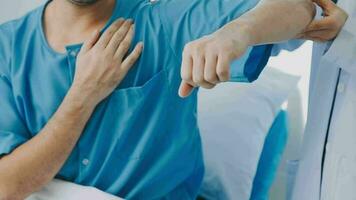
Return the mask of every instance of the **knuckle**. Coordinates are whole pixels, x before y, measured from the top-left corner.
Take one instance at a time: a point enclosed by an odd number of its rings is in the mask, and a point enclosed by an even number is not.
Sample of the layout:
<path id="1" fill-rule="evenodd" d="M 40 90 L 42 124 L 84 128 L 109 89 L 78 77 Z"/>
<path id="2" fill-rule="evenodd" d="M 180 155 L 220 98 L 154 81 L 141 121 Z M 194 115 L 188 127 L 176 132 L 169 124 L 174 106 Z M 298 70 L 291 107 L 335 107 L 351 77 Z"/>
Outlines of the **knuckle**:
<path id="1" fill-rule="evenodd" d="M 190 74 L 186 73 L 181 73 L 181 76 L 182 80 L 189 81 L 191 81 L 192 78 Z"/>
<path id="2" fill-rule="evenodd" d="M 119 39 L 124 37 L 124 34 L 123 33 L 119 31 L 117 34 L 117 38 Z"/>
<path id="3" fill-rule="evenodd" d="M 197 84 L 202 85 L 204 82 L 204 77 L 200 75 L 196 76 L 193 77 L 193 82 L 195 82 Z"/>
<path id="4" fill-rule="evenodd" d="M 107 34 L 108 36 L 112 36 L 115 32 L 113 29 L 109 29 L 111 30 L 108 30 Z"/>
<path id="5" fill-rule="evenodd" d="M 117 24 L 113 24 L 111 28 L 108 29 L 108 32 L 112 33 L 113 35 L 119 27 L 119 25 Z"/>
<path id="6" fill-rule="evenodd" d="M 229 76 L 229 71 L 226 69 L 218 69 L 217 71 L 217 75 L 218 75 L 220 79 L 225 80 L 227 80 Z"/>
<path id="7" fill-rule="evenodd" d="M 130 46 L 130 42 L 126 41 L 124 41 L 119 45 L 124 49 L 128 49 Z"/>
<path id="8" fill-rule="evenodd" d="M 192 42 L 187 44 L 186 44 L 183 50 L 183 54 L 187 54 L 191 53 L 192 49 L 194 48 Z"/>
<path id="9" fill-rule="evenodd" d="M 205 48 L 204 45 L 200 44 L 196 44 L 194 47 L 194 53 L 198 55 L 200 55 L 204 52 Z"/>
<path id="10" fill-rule="evenodd" d="M 210 74 L 205 76 L 205 80 L 209 81 L 207 82 L 213 83 L 217 82 L 217 78 L 215 74 Z"/>
<path id="11" fill-rule="evenodd" d="M 191 51 L 190 47 L 189 47 L 186 45 L 183 50 L 183 54 L 182 52 L 183 57 L 186 56 L 188 56 L 189 55 Z"/>
<path id="12" fill-rule="evenodd" d="M 239 53 L 234 54 L 236 53 L 231 49 L 226 49 L 224 50 L 223 51 L 223 52 L 227 52 L 226 54 L 226 58 L 225 58 L 227 63 L 228 62 L 231 60 L 232 60 L 238 56 L 235 55 Z"/>

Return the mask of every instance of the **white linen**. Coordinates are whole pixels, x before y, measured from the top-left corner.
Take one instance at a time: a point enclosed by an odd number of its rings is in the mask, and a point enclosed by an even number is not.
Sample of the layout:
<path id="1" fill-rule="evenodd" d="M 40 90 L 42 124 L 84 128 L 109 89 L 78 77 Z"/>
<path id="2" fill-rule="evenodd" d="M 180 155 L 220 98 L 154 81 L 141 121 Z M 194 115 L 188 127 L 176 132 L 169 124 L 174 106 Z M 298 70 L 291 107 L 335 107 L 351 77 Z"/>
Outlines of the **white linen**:
<path id="1" fill-rule="evenodd" d="M 120 198 L 112 195 L 101 191 L 93 187 L 82 186 L 72 183 L 59 180 L 53 180 L 46 186 L 42 190 L 31 195 L 30 197 L 26 198 L 26 200 L 123 200 Z"/>
<path id="2" fill-rule="evenodd" d="M 282 103 L 287 100 L 288 96 L 297 86 L 299 77 L 286 74 L 274 69 L 267 67 L 261 76 L 256 82 L 252 84 L 230 83 L 222 84 L 212 91 L 200 90 L 199 94 L 198 109 L 198 119 L 203 143 L 206 171 L 201 194 L 209 199 L 234 199 L 245 200 L 249 199 L 256 170 L 266 136 L 276 116 L 280 111 Z"/>
<path id="3" fill-rule="evenodd" d="M 314 48 L 310 92 L 310 102 L 307 127 L 306 129 L 303 147 L 303 155 L 301 158 L 293 195 L 293 200 L 311 200 L 355 199 L 355 194 L 356 182 L 354 178 L 356 175 L 355 165 L 356 167 L 356 153 L 355 149 L 356 139 L 356 59 L 356 4 L 355 0 L 339 0 L 338 5 L 347 11 L 349 15 L 347 22 L 338 36 L 331 44 L 315 44 Z M 324 147 L 326 151 L 323 173 L 323 182 L 321 185 L 322 166 L 322 162 Z M 325 142 L 328 130 L 329 127 L 329 134 L 328 143 L 325 147 Z"/>

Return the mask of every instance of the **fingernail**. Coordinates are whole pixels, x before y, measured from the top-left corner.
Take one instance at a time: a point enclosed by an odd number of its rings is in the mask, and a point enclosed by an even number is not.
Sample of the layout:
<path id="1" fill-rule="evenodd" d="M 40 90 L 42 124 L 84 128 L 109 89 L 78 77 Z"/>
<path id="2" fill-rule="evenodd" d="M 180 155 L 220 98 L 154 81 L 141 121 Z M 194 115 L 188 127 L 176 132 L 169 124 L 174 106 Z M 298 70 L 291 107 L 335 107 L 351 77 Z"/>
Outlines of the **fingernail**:
<path id="1" fill-rule="evenodd" d="M 121 23 L 125 20 L 123 18 L 119 18 L 119 19 L 114 22 L 116 23 Z"/>

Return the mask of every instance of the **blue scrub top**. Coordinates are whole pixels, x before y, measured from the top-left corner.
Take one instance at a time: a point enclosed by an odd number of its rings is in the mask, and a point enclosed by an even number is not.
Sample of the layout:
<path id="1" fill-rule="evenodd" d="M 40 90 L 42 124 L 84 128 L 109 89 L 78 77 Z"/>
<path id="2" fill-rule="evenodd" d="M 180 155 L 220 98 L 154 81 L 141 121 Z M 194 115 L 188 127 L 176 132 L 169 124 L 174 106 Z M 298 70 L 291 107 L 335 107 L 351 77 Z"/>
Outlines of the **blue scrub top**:
<path id="1" fill-rule="evenodd" d="M 130 199 L 194 199 L 200 186 L 204 172 L 200 137 L 197 125 L 197 94 L 196 90 L 188 99 L 180 99 L 177 94 L 180 81 L 180 66 L 182 49 L 186 43 L 213 32 L 228 22 L 255 6 L 259 0 L 179 0 L 151 3 L 146 0 L 124 0 L 117 1 L 113 14 L 106 27 L 120 17 L 135 19 L 136 31 L 134 42 L 143 41 L 146 47 L 140 59 L 116 90 L 106 99 L 98 105 L 69 158 L 56 177 L 83 185 L 93 186 L 109 193 Z M 42 20 L 45 4 L 19 19 L 0 25 L 0 155 L 7 154 L 39 133 L 60 105 L 72 83 L 75 70 L 76 57 L 82 45 L 69 45 L 65 54 L 55 52 L 48 44 L 44 34 Z M 232 80 L 249 81 L 255 79 L 267 61 L 270 51 L 270 46 L 260 46 L 252 49 L 241 59 L 232 64 Z"/>

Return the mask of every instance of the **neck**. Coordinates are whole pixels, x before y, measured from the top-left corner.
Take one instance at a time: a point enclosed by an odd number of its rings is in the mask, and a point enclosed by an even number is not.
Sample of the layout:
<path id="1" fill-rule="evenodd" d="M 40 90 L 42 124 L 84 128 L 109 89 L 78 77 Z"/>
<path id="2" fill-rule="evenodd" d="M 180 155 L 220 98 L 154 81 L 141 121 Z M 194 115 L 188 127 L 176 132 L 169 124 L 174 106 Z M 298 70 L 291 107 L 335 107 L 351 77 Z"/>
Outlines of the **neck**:
<path id="1" fill-rule="evenodd" d="M 94 31 L 102 29 L 110 18 L 114 9 L 116 0 L 101 0 L 89 5 L 78 5 L 73 3 L 68 0 L 53 0 L 47 6 L 44 13 L 43 26 L 46 37 L 49 44 L 53 49 L 59 52 L 65 52 L 65 46 L 72 44 L 76 44 L 84 42 Z"/>
<path id="2" fill-rule="evenodd" d="M 110 17 L 114 8 L 115 4 L 115 0 L 101 0 L 89 5 L 79 5 L 75 4 L 70 1 L 66 0 L 53 0 L 48 6 L 45 13 L 45 17 L 47 17 L 50 19 L 56 19 L 52 21 L 56 26 L 61 27 L 67 27 L 71 29 L 75 28 L 76 30 L 80 29 L 85 30 L 96 28 L 100 25 L 105 24 Z"/>

